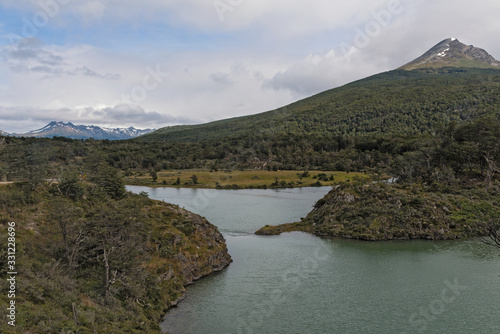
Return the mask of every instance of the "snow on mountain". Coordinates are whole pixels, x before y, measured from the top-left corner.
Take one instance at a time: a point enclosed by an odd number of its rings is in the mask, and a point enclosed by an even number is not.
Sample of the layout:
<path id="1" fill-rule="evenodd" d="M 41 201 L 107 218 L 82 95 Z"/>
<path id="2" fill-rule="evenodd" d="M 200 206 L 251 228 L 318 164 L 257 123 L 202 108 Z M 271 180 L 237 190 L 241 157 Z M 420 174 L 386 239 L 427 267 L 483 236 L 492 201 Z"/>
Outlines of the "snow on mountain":
<path id="1" fill-rule="evenodd" d="M 133 127 L 125 128 L 103 128 L 92 125 L 75 125 L 70 122 L 66 123 L 53 121 L 42 128 L 22 134 L 14 134 L 14 136 L 25 137 L 41 137 L 45 138 L 64 137 L 75 139 L 86 139 L 91 138 L 99 140 L 107 139 L 108 140 L 121 140 L 134 138 L 154 131 L 154 129 L 137 129 Z"/>
<path id="2" fill-rule="evenodd" d="M 456 67 L 494 68 L 500 69 L 500 63 L 484 50 L 470 45 L 466 45 L 462 43 L 455 38 L 449 38 L 442 41 L 433 47 L 421 56 L 400 68 L 401 69 L 411 70 L 421 68 Z"/>

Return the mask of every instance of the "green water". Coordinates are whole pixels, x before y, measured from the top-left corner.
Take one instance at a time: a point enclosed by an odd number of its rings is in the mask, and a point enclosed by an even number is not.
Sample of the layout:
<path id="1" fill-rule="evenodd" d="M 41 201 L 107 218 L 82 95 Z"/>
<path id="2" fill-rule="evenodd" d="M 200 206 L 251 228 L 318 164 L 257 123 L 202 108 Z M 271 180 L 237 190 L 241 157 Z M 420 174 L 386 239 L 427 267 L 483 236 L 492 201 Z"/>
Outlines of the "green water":
<path id="1" fill-rule="evenodd" d="M 500 251 L 476 241 L 442 242 L 419 241 L 374 243 L 333 239 L 323 239 L 302 233 L 291 233 L 273 237 L 256 236 L 251 233 L 267 224 L 276 224 L 298 220 L 309 212 L 313 204 L 327 192 L 329 188 L 307 188 L 276 191 L 272 190 L 203 190 L 160 188 L 129 187 L 133 192 L 147 191 L 151 198 L 160 199 L 177 204 L 206 217 L 224 233 L 233 262 L 225 271 L 200 280 L 188 288 L 186 300 L 169 312 L 161 325 L 162 331 L 176 334 L 297 333 L 500 333 Z"/>

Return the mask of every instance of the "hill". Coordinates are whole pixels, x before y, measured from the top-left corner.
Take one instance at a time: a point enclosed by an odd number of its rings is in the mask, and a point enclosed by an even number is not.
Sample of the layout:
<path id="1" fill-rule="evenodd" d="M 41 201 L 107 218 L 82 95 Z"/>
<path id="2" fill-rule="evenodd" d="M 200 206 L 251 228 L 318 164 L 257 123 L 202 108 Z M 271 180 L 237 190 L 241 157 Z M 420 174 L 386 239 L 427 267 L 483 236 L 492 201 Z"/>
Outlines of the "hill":
<path id="1" fill-rule="evenodd" d="M 443 67 L 408 71 L 401 69 L 379 74 L 338 88 L 327 91 L 276 110 L 254 115 L 218 121 L 206 124 L 163 128 L 137 139 L 143 141 L 169 141 L 190 142 L 217 139 L 226 137 L 233 138 L 259 135 L 281 135 L 286 134 L 309 135 L 345 135 L 349 136 L 378 134 L 395 135 L 410 135 L 430 133 L 452 121 L 463 122 L 487 116 L 498 117 L 500 108 L 500 70 L 471 68 Z"/>
<path id="2" fill-rule="evenodd" d="M 463 44 L 457 40 L 450 38 L 439 43 L 423 55 L 399 69 L 379 74 L 327 91 L 275 110 L 253 115 L 229 119 L 198 125 L 165 127 L 139 139 L 145 141 L 166 141 L 191 142 L 226 138 L 238 138 L 259 135 L 339 135 L 348 136 L 377 134 L 396 135 L 414 135 L 433 132 L 451 121 L 464 122 L 487 116 L 498 116 L 500 103 L 500 63 L 484 50 Z"/>
<path id="3" fill-rule="evenodd" d="M 108 164 L 121 170 L 128 176 L 138 173 L 176 169 L 235 170 L 245 169 L 290 170 L 312 170 L 356 172 L 385 172 L 393 162 L 394 157 L 426 147 L 445 132 L 450 124 L 467 124 L 482 118 L 500 120 L 500 69 L 434 66 L 412 70 L 399 69 L 383 73 L 336 88 L 272 111 L 197 125 L 167 127 L 150 134 L 129 140 L 104 143 L 71 143 L 72 150 L 49 151 L 46 157 L 53 160 L 64 154 L 66 160 L 71 159 L 75 152 L 102 151 Z M 26 140 L 10 141 L 9 147 L 0 153 L 4 162 L 0 164 L 0 178 L 7 180 L 16 179 L 15 170 L 23 170 L 23 166 L 18 166 L 24 148 L 36 144 L 26 137 Z M 49 145 L 62 146 L 61 140 L 57 139 Z M 37 146 L 45 147 L 48 143 L 37 142 Z"/>
<path id="4" fill-rule="evenodd" d="M 58 183 L 40 183 L 33 189 L 26 182 L 0 186 L 0 266 L 1 289 L 9 292 L 8 272 L 17 271 L 17 292 L 14 300 L 16 307 L 16 326 L 22 333 L 160 333 L 159 324 L 166 311 L 182 298 L 185 286 L 204 276 L 223 269 L 232 261 L 222 234 L 204 218 L 171 204 L 151 200 L 144 196 L 127 193 L 114 171 L 100 163 L 101 177 L 94 178 L 92 183 L 80 181 L 76 174 L 68 174 Z M 9 256 L 10 271 L 7 266 L 8 249 L 12 252 L 13 239 L 16 243 L 15 261 Z M 0 333 L 13 333 L 6 320 L 0 323 Z M 9 302 L 6 293 L 0 300 L 0 305 L 5 311 Z"/>

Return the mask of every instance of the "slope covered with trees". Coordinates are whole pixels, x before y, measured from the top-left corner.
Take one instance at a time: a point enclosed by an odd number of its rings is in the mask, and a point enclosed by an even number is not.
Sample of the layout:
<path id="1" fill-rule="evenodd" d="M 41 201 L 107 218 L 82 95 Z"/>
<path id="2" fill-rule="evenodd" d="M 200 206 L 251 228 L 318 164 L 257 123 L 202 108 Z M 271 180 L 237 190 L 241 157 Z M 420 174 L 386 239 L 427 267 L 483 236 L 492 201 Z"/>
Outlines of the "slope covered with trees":
<path id="1" fill-rule="evenodd" d="M 298 230 L 305 231 L 320 235 L 369 240 L 408 239 L 454 239 L 489 234 L 494 236 L 500 228 L 500 183 L 498 177 L 500 170 L 500 122 L 490 118 L 459 126 L 452 122 L 442 134 L 433 138 L 416 149 L 394 157 L 390 173 L 398 179 L 398 184 L 388 184 L 384 182 L 361 182 L 339 186 L 333 189 L 322 199 L 316 203 L 315 207 L 302 222 L 280 226 L 267 226 L 256 233 L 261 234 L 277 234 L 288 231 Z"/>
<path id="2" fill-rule="evenodd" d="M 499 117 L 500 93 L 500 70 L 449 67 L 409 71 L 397 70 L 383 73 L 334 89 L 327 91 L 276 110 L 254 115 L 230 119 L 199 125 L 167 127 L 137 139 L 143 141 L 191 142 L 227 138 L 234 139 L 267 136 L 281 137 L 291 135 L 302 137 L 326 136 L 395 135 L 417 135 L 434 132 L 452 121 L 463 122 L 494 115 Z"/>

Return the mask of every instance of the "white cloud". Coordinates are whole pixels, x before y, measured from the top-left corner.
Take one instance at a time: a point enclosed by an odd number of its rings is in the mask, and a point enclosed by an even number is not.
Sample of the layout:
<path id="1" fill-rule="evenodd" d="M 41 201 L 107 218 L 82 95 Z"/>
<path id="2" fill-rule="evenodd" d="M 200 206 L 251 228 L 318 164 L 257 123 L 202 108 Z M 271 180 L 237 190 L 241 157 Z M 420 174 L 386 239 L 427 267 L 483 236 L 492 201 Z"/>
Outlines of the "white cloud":
<path id="1" fill-rule="evenodd" d="M 60 48 L 48 47 L 44 47 L 39 39 L 33 38 L 19 40 L 16 44 L 7 46 L 0 50 L 0 55 L 3 61 L 16 73 L 23 73 L 44 74 L 44 79 L 56 77 L 69 76 L 83 76 L 109 80 L 116 80 L 120 78 L 120 75 L 115 73 L 99 73 L 86 66 L 82 66 L 76 61 L 70 57 L 74 56 L 74 50 L 61 50 Z M 79 48 L 80 51 L 86 51 L 86 48 Z M 69 58 L 65 53 L 70 53 Z"/>
<path id="2" fill-rule="evenodd" d="M 370 73 L 374 73 L 380 68 L 380 64 L 371 62 L 361 52 L 357 51 L 348 57 L 333 50 L 331 50 L 323 55 L 310 55 L 303 59 L 293 64 L 284 71 L 280 71 L 271 79 L 265 82 L 266 87 L 278 90 L 290 90 L 297 99 L 339 86 L 348 82 L 363 78 Z"/>
<path id="3" fill-rule="evenodd" d="M 368 20 L 371 12 L 386 8 L 388 4 L 397 0 L 355 0 L 340 2 L 328 0 L 312 0 L 307 2 L 295 0 L 276 0 L 272 1 L 262 0 L 245 1 L 221 0 L 148 0 L 139 1 L 133 0 L 29 0 L 25 1 L 1 0 L 0 5 L 17 8 L 29 9 L 34 13 L 42 11 L 53 13 L 51 20 L 59 23 L 64 22 L 68 25 L 74 25 L 80 23 L 73 20 L 64 20 L 64 17 L 76 18 L 85 23 L 92 22 L 96 24 L 103 23 L 109 26 L 125 24 L 144 24 L 148 23 L 172 25 L 205 32 L 210 31 L 236 31 L 255 30 L 267 33 L 258 37 L 263 38 L 275 36 L 282 38 L 295 38 L 301 35 L 306 35 L 336 30 L 340 27 L 349 29 Z M 403 3 L 410 0 L 399 0 Z"/>
<path id="4" fill-rule="evenodd" d="M 106 4 L 102 2 L 98 1 L 89 1 L 77 6 L 77 11 L 84 19 L 89 21 L 102 19 L 105 13 L 106 8 Z"/>

